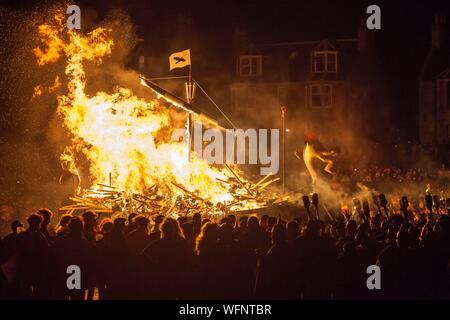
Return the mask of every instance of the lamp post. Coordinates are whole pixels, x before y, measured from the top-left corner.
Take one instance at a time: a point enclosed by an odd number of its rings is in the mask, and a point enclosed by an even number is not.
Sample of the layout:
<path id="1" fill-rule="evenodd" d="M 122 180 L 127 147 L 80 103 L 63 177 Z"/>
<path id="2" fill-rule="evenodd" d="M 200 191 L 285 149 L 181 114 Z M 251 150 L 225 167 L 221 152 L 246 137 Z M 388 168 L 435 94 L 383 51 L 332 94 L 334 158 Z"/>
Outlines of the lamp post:
<path id="1" fill-rule="evenodd" d="M 285 114 L 287 110 L 288 109 L 284 106 L 281 107 L 282 128 L 282 189 L 283 195 L 285 192 L 285 136 L 286 132 L 285 123 Z"/>
<path id="2" fill-rule="evenodd" d="M 186 99 L 189 104 L 193 103 L 195 92 L 195 84 L 192 79 L 192 72 L 191 65 L 189 65 L 189 71 L 188 80 L 185 84 L 186 94 Z M 193 144 L 193 131 L 194 125 L 193 120 L 194 122 L 193 116 L 191 112 L 189 112 L 188 117 L 188 132 L 189 136 L 188 151 L 188 161 L 191 161 L 192 148 Z"/>

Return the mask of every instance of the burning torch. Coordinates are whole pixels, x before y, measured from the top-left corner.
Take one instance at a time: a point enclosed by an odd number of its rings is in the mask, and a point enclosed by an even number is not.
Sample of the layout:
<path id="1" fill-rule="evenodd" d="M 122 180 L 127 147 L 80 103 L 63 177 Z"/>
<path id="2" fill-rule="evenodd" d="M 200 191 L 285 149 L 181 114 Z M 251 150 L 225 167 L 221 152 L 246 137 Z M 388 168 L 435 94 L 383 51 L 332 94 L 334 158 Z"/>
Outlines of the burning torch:
<path id="1" fill-rule="evenodd" d="M 405 219 L 408 220 L 408 210 L 409 202 L 407 197 L 403 195 L 400 201 L 400 207 Z"/>
<path id="2" fill-rule="evenodd" d="M 302 197 L 303 205 L 306 210 L 308 215 L 308 219 L 311 220 L 311 214 L 309 208 L 310 208 L 310 204 L 311 204 L 308 196 L 306 195 Z"/>
<path id="3" fill-rule="evenodd" d="M 384 210 L 387 218 L 388 216 L 389 218 L 388 209 L 387 211 L 387 206 L 388 202 L 384 194 L 382 192 L 379 196 L 379 204 Z"/>
<path id="4" fill-rule="evenodd" d="M 318 207 L 319 202 L 319 198 L 317 193 L 313 193 L 311 196 L 312 198 L 312 202 L 315 208 L 316 214 L 317 221 L 318 220 L 320 220 L 319 212 Z"/>

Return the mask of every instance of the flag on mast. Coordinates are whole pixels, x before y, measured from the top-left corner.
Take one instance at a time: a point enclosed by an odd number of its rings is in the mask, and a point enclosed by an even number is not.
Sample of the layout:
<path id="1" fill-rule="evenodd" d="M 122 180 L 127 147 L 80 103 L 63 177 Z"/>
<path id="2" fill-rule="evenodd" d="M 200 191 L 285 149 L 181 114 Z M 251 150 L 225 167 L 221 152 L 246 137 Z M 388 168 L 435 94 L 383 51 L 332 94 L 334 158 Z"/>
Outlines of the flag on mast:
<path id="1" fill-rule="evenodd" d="M 181 68 L 192 65 L 191 64 L 190 53 L 190 49 L 188 49 L 183 51 L 174 53 L 169 56 L 169 60 L 170 70 L 172 70 L 176 68 Z"/>

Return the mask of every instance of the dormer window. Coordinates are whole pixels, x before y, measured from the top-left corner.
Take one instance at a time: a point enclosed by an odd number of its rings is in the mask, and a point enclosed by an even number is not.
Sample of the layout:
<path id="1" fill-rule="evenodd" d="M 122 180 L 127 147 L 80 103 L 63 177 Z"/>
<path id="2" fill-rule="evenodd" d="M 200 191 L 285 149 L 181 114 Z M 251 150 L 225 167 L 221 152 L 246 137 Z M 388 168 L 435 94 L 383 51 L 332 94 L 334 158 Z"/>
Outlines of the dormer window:
<path id="1" fill-rule="evenodd" d="M 262 74 L 262 56 L 260 55 L 242 55 L 239 57 L 238 66 L 238 71 L 240 76 L 261 76 Z"/>
<path id="2" fill-rule="evenodd" d="M 337 51 L 315 51 L 311 53 L 311 72 L 317 73 L 332 72 L 337 72 L 338 67 L 337 66 Z"/>

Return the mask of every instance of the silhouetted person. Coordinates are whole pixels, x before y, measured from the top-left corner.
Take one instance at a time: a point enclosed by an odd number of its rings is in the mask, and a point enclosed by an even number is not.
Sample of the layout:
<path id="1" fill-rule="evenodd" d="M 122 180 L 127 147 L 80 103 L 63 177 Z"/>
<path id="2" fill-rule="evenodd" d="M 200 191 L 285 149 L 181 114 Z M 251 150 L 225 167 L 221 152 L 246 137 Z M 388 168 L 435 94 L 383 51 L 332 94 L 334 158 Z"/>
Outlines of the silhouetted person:
<path id="1" fill-rule="evenodd" d="M 84 275 L 92 273 L 93 263 L 92 245 L 83 237 L 83 221 L 78 217 L 72 217 L 69 222 L 68 227 L 68 234 L 64 237 L 59 238 L 55 243 L 55 251 L 57 259 L 58 291 L 63 299 L 78 300 L 83 300 L 85 295 L 85 291 L 88 287 L 89 283 L 85 280 L 90 280 Z M 81 284 L 80 288 L 69 289 L 66 285 L 66 281 L 68 277 L 67 268 L 72 265 L 79 266 L 81 273 Z"/>
<path id="2" fill-rule="evenodd" d="M 221 263 L 221 249 L 220 251 L 218 242 L 219 236 L 219 228 L 215 223 L 208 222 L 202 226 L 201 231 L 196 240 L 196 248 L 195 252 L 197 257 L 196 261 L 197 267 L 195 286 L 196 290 L 196 298 L 205 299 L 216 299 L 220 298 L 222 288 L 221 287 L 221 280 L 223 279 L 222 270 L 223 266 Z M 211 270 L 215 270 L 215 272 L 211 272 Z"/>
<path id="3" fill-rule="evenodd" d="M 93 257 L 97 257 L 96 247 L 97 235 L 97 220 L 98 216 L 95 212 L 91 211 L 87 211 L 82 214 L 83 226 L 83 235 L 84 239 L 88 241 Z M 89 273 L 84 272 L 85 281 L 87 288 L 87 300 L 92 300 L 94 295 L 96 283 L 96 274 L 102 271 L 96 269 L 98 268 L 92 267 Z"/>
<path id="4" fill-rule="evenodd" d="M 147 259 L 146 264 L 148 272 L 147 275 L 147 288 L 150 290 L 146 293 L 148 298 L 169 299 L 183 298 L 186 294 L 188 280 L 191 270 L 192 254 L 177 221 L 172 218 L 166 218 L 161 226 L 161 239 L 152 243 L 144 250 L 144 254 Z"/>
<path id="5" fill-rule="evenodd" d="M 196 238 L 199 234 L 201 230 L 202 223 L 202 219 L 200 213 L 195 213 L 192 218 L 193 228 L 194 237 Z"/>
<path id="6" fill-rule="evenodd" d="M 37 214 L 43 217 L 43 220 L 41 224 L 41 231 L 45 236 L 50 244 L 54 242 L 55 237 L 54 236 L 54 230 L 50 230 L 50 226 L 51 218 L 53 214 L 51 210 L 46 208 L 42 208 L 37 211 Z"/>
<path id="7" fill-rule="evenodd" d="M 59 238 L 63 237 L 67 235 L 69 231 L 68 227 L 68 223 L 69 223 L 72 216 L 68 214 L 63 214 L 65 215 L 62 215 L 56 229 L 56 238 Z"/>
<path id="8" fill-rule="evenodd" d="M 8 260 L 9 259 L 16 253 L 17 249 L 17 241 L 19 233 L 19 229 L 23 229 L 23 224 L 18 220 L 14 220 L 11 224 L 11 228 L 12 232 L 6 236 L 5 237 L 2 241 L 0 261 L 0 264 Z"/>
<path id="9" fill-rule="evenodd" d="M 164 219 L 164 216 L 162 215 L 157 215 L 154 220 L 154 226 L 150 234 L 150 238 L 152 242 L 160 239 L 161 237 L 160 225 L 161 225 Z"/>
<path id="10" fill-rule="evenodd" d="M 148 246 L 151 240 L 147 230 L 149 222 L 150 222 L 148 218 L 144 217 L 145 216 L 137 215 L 134 220 L 135 229 L 128 234 L 126 238 L 126 241 L 131 255 L 138 255 L 142 253 L 144 249 Z"/>
<path id="11" fill-rule="evenodd" d="M 295 244 L 295 248 L 297 256 L 297 274 L 299 282 L 298 286 L 301 291 L 302 299 L 330 299 L 334 274 L 333 272 L 335 264 L 336 254 L 335 247 L 331 245 L 329 241 L 325 241 L 321 236 L 320 223 L 315 220 L 310 220 L 307 224 L 304 234 L 297 239 Z"/>
<path id="12" fill-rule="evenodd" d="M 124 232 L 126 236 L 127 235 L 134 230 L 135 230 L 136 226 L 134 222 L 135 217 L 139 215 L 138 214 L 134 212 L 128 215 L 127 222 Z"/>
<path id="13" fill-rule="evenodd" d="M 49 275 L 51 278 L 51 274 L 48 269 L 50 261 L 50 247 L 46 237 L 42 232 L 41 225 L 44 219 L 41 215 L 35 214 L 31 214 L 27 220 L 29 227 L 26 231 L 18 235 L 18 257 L 16 279 L 19 283 L 21 299 L 46 299 L 51 298 L 49 291 Z"/>
<path id="14" fill-rule="evenodd" d="M 285 227 L 280 224 L 278 224 L 273 227 L 272 234 L 272 245 L 267 253 L 267 254 L 260 256 L 258 263 L 258 268 L 255 289 L 255 295 L 257 299 L 295 299 L 299 297 L 294 279 L 293 256 L 293 252 L 292 248 L 287 241 L 287 235 Z"/>

